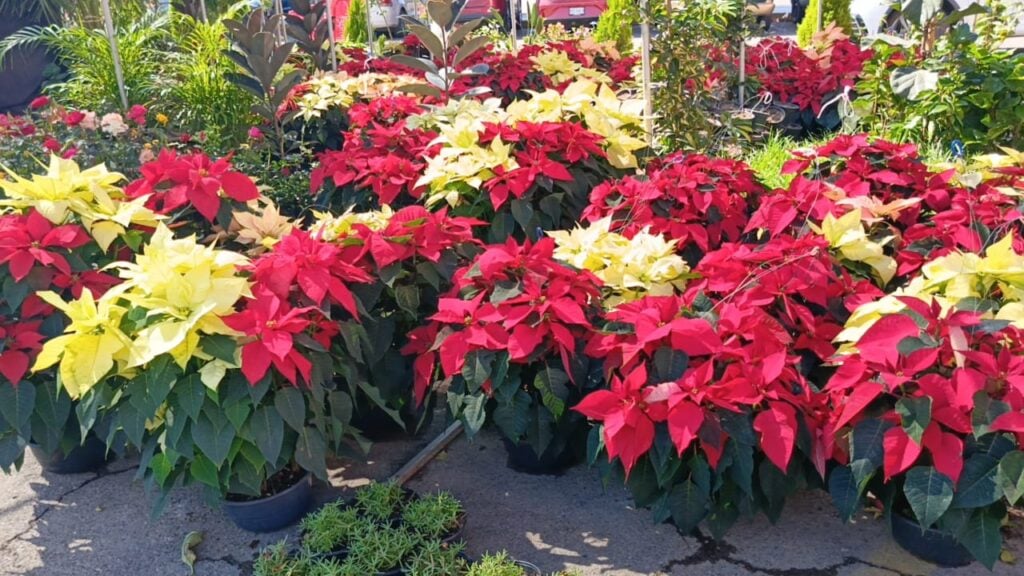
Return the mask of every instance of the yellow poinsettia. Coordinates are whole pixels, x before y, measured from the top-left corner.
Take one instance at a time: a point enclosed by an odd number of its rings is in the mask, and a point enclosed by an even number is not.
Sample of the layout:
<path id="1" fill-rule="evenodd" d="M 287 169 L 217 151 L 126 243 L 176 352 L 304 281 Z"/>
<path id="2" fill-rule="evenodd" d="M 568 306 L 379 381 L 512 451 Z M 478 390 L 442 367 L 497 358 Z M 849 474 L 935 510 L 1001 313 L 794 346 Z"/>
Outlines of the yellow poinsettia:
<path id="1" fill-rule="evenodd" d="M 54 224 L 63 224 L 67 220 L 69 212 L 85 213 L 92 212 L 97 192 L 118 198 L 121 192 L 115 185 L 124 178 L 121 174 L 110 172 L 102 164 L 83 170 L 72 160 L 63 159 L 56 155 L 52 155 L 45 175 L 34 175 L 29 179 L 23 178 L 4 168 L 11 180 L 0 179 L 0 187 L 7 199 L 0 199 L 0 206 L 8 206 L 20 209 L 33 208 Z"/>
<path id="2" fill-rule="evenodd" d="M 431 193 L 425 198 L 428 208 L 445 202 L 454 207 L 461 203 L 461 196 L 458 191 L 460 184 L 479 191 L 483 183 L 495 175 L 495 171 L 499 166 L 509 170 L 515 169 L 518 165 L 512 155 L 512 147 L 498 138 L 493 139 L 490 144 L 483 146 L 478 143 L 479 133 L 468 123 L 457 122 L 453 126 L 442 128 L 440 134 L 433 142 L 443 144 L 440 152 L 429 160 L 422 176 L 417 182 L 417 186 L 429 186 Z"/>
<path id="3" fill-rule="evenodd" d="M 249 211 L 237 211 L 233 213 L 233 217 L 229 232 L 235 236 L 235 240 L 240 244 L 253 247 L 248 251 L 251 255 L 257 255 L 269 249 L 283 237 L 293 230 L 294 225 L 290 219 L 280 214 L 279 210 L 273 202 L 266 200 L 264 206 L 256 206 L 254 202 Z"/>
<path id="4" fill-rule="evenodd" d="M 198 244 L 194 236 L 176 239 L 165 226 L 159 225 L 149 242 L 132 263 L 125 262 L 113 264 L 125 281 L 109 291 L 133 305 L 147 310 L 150 321 L 134 338 L 129 367 L 140 366 L 165 353 L 170 353 L 176 362 L 183 367 L 196 354 L 201 334 L 235 334 L 220 319 L 234 312 L 234 304 L 244 296 L 250 296 L 248 280 L 238 275 L 239 269 L 248 263 L 248 259 L 236 253 Z"/>
<path id="5" fill-rule="evenodd" d="M 379 211 L 355 212 L 350 210 L 339 216 L 335 216 L 329 213 L 314 211 L 315 221 L 310 227 L 310 233 L 315 237 L 329 242 L 333 242 L 348 235 L 356 224 L 364 225 L 374 231 L 380 231 L 387 227 L 394 213 L 390 206 L 384 205 Z"/>
<path id="6" fill-rule="evenodd" d="M 820 227 L 811 225 L 813 230 L 827 239 L 831 248 L 836 251 L 841 259 L 863 263 L 869 266 L 883 287 L 895 276 L 897 266 L 894 259 L 884 254 L 884 245 L 892 239 L 887 238 L 880 242 L 872 241 L 863 228 L 861 210 L 855 209 L 837 219 L 831 214 L 827 214 Z"/>
<path id="7" fill-rule="evenodd" d="M 116 238 L 125 234 L 129 227 L 133 225 L 151 228 L 155 227 L 165 217 L 155 213 L 144 205 L 148 197 L 142 197 L 129 201 L 113 199 L 104 189 L 96 189 L 92 202 L 78 208 L 77 212 L 83 226 L 96 241 L 102 250 L 106 252 L 110 245 Z"/>
<path id="8" fill-rule="evenodd" d="M 50 340 L 45 343 L 33 367 L 33 371 L 43 370 L 60 362 L 59 371 L 62 384 L 72 398 L 78 398 L 94 386 L 114 369 L 128 363 L 132 341 L 120 330 L 119 326 L 127 308 L 116 303 L 115 299 L 105 295 L 97 301 L 88 289 L 83 289 L 81 297 L 76 301 L 65 302 L 55 293 L 49 291 L 37 293 L 41 299 L 63 312 L 70 321 L 63 334 Z"/>
<path id="9" fill-rule="evenodd" d="M 607 83 L 611 82 L 607 75 L 594 69 L 585 67 L 572 60 L 565 51 L 558 50 L 546 50 L 530 58 L 536 69 L 550 78 L 554 84 L 561 84 L 566 81 L 584 78 L 598 82 Z"/>
<path id="10" fill-rule="evenodd" d="M 661 236 L 651 234 L 644 230 L 629 238 L 610 231 L 611 221 L 610 216 L 586 227 L 578 227 L 570 231 L 553 231 L 548 233 L 556 242 L 554 257 L 577 268 L 589 270 L 604 282 L 608 294 L 604 305 L 611 307 L 649 295 L 664 296 L 683 290 L 686 280 L 690 277 L 688 265 L 676 252 L 675 241 L 667 240 Z"/>
<path id="11" fill-rule="evenodd" d="M 344 72 L 322 74 L 312 78 L 304 84 L 305 91 L 294 101 L 300 116 L 307 120 L 320 117 L 331 108 L 347 108 L 358 99 L 368 100 L 393 93 L 401 86 L 417 82 L 415 78 L 403 75 L 368 73 L 353 77 Z"/>

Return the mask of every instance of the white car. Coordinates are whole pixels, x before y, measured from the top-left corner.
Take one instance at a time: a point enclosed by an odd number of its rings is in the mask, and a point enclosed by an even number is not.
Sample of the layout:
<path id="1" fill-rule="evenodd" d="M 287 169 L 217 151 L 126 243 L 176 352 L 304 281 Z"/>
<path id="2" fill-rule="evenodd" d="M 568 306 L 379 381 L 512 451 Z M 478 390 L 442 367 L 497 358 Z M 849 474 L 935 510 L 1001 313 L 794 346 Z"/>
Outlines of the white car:
<path id="1" fill-rule="evenodd" d="M 864 35 L 869 37 L 884 33 L 898 35 L 906 34 L 907 25 L 899 11 L 900 2 L 889 0 L 852 0 L 850 9 L 856 25 Z M 1024 36 L 1024 18 L 1021 17 L 1024 12 L 1024 0 L 1003 0 L 1008 4 L 1010 16 L 1016 19 L 1016 36 Z M 975 0 L 943 0 L 943 9 L 947 12 L 952 12 L 964 9 L 975 3 Z"/>
<path id="2" fill-rule="evenodd" d="M 369 0 L 369 4 L 370 20 L 374 30 L 398 31 L 402 25 L 401 17 L 407 14 L 405 0 Z"/>

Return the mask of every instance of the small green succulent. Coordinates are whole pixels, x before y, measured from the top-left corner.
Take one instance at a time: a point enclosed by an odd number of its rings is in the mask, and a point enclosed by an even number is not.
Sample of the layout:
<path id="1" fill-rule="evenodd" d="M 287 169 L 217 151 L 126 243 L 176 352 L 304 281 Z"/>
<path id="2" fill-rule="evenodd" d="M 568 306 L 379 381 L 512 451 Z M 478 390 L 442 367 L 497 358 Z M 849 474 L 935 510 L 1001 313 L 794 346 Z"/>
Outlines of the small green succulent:
<path id="1" fill-rule="evenodd" d="M 521 566 L 517 564 L 508 556 L 506 552 L 500 552 L 493 554 L 486 554 L 477 562 L 470 567 L 467 576 L 527 576 L 526 570 Z"/>
<path id="2" fill-rule="evenodd" d="M 288 549 L 287 540 L 283 540 L 263 549 L 256 559 L 253 565 L 253 576 L 306 576 L 307 561 L 300 557 L 293 556 Z"/>
<path id="3" fill-rule="evenodd" d="M 373 483 L 360 489 L 356 494 L 356 506 L 363 515 L 377 521 L 385 521 L 395 515 L 405 496 L 401 487 L 394 483 Z"/>
<path id="4" fill-rule="evenodd" d="M 411 555 L 422 542 L 419 537 L 402 528 L 386 526 L 378 526 L 373 529 L 364 531 L 355 538 L 350 547 L 346 563 L 361 567 L 369 574 L 391 570 L 401 565 L 405 559 Z"/>
<path id="5" fill-rule="evenodd" d="M 427 540 L 406 560 L 403 566 L 404 573 L 419 576 L 457 576 L 465 573 L 468 568 L 466 560 L 461 556 L 464 546 L 460 544 L 446 546 L 438 540 Z"/>
<path id="6" fill-rule="evenodd" d="M 308 552 L 314 554 L 322 554 L 347 548 L 352 539 L 367 527 L 368 521 L 361 518 L 357 510 L 346 506 L 341 502 L 335 502 L 324 506 L 319 510 L 305 517 L 300 525 L 303 533 L 303 548 Z"/>
<path id="7" fill-rule="evenodd" d="M 434 539 L 442 537 L 457 528 L 464 511 L 461 502 L 447 492 L 440 492 L 435 495 L 421 497 L 407 505 L 402 514 L 403 525 L 409 530 L 414 532 L 426 539 Z"/>

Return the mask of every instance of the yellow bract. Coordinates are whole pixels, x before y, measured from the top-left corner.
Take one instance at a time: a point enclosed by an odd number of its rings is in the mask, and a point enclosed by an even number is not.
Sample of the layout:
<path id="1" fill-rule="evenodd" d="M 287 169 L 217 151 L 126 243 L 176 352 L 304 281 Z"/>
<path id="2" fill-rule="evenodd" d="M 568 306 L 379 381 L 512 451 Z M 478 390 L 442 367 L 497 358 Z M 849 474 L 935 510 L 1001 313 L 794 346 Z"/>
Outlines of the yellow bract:
<path id="1" fill-rule="evenodd" d="M 131 340 L 120 330 L 119 326 L 127 308 L 114 303 L 111 298 L 103 297 L 97 302 L 88 289 L 83 289 L 82 296 L 78 300 L 66 303 L 56 294 L 48 291 L 38 293 L 39 297 L 65 314 L 70 321 L 63 334 L 46 342 L 33 367 L 33 371 L 43 370 L 60 362 L 59 371 L 62 384 L 72 398 L 78 398 L 111 372 L 115 365 L 122 366 L 127 364 L 130 356 Z"/>
<path id="2" fill-rule="evenodd" d="M 569 58 L 566 52 L 559 50 L 547 50 L 530 58 L 537 70 L 549 77 L 556 85 L 571 80 L 585 78 L 606 84 L 611 82 L 607 75 L 594 69 L 585 67 Z"/>
<path id="3" fill-rule="evenodd" d="M 145 207 L 146 196 L 128 202 L 116 184 L 124 178 L 121 174 L 108 172 L 103 164 L 82 171 L 75 162 L 52 155 L 46 175 L 35 175 L 30 179 L 24 179 L 8 171 L 14 182 L 0 180 L 0 187 L 9 198 L 0 201 L 0 206 L 9 206 L 21 210 L 33 208 L 54 224 L 65 224 L 73 214 L 105 252 L 114 240 L 125 233 L 130 226 L 154 227 L 163 217 Z"/>
<path id="4" fill-rule="evenodd" d="M 338 72 L 312 77 L 305 85 L 307 91 L 301 94 L 295 101 L 300 116 L 307 120 L 320 117 L 331 108 L 347 108 L 358 98 L 369 99 L 392 93 L 400 86 L 417 82 L 414 78 L 399 75 L 370 73 L 353 77 L 344 72 Z"/>
<path id="5" fill-rule="evenodd" d="M 200 334 L 233 334 L 220 318 L 234 312 L 234 304 L 244 296 L 250 296 L 248 280 L 238 275 L 239 269 L 248 263 L 248 259 L 236 253 L 198 244 L 194 236 L 175 240 L 168 228 L 161 224 L 134 263 L 117 263 L 111 266 L 117 268 L 124 282 L 109 291 L 131 304 L 147 310 L 151 322 L 134 337 L 130 367 L 140 366 L 165 353 L 170 353 L 182 368 L 196 352 Z"/>
<path id="6" fill-rule="evenodd" d="M 310 228 L 310 232 L 313 237 L 329 242 L 333 242 L 348 235 L 355 224 L 362 224 L 374 231 L 380 231 L 387 227 L 394 213 L 390 206 L 384 205 L 379 211 L 357 212 L 348 211 L 338 217 L 329 213 L 314 211 L 316 219 Z"/>
<path id="7" fill-rule="evenodd" d="M 830 214 L 826 215 L 820 228 L 811 224 L 812 229 L 826 238 L 831 248 L 837 251 L 840 258 L 854 262 L 861 262 L 871 267 L 881 286 L 885 286 L 895 274 L 897 266 L 894 259 L 884 254 L 884 246 L 891 238 L 878 242 L 871 240 L 863 228 L 860 209 L 854 209 L 838 219 Z"/>
<path id="8" fill-rule="evenodd" d="M 248 253 L 255 255 L 259 254 L 269 249 L 283 237 L 292 231 L 294 227 L 291 219 L 281 215 L 277 207 L 268 199 L 263 207 L 251 207 L 251 211 L 237 211 L 233 213 L 233 220 L 229 231 L 235 235 L 235 240 L 240 244 L 252 246 Z"/>
<path id="9" fill-rule="evenodd" d="M 607 293 L 604 304 L 610 308 L 648 295 L 665 296 L 683 290 L 690 275 L 688 265 L 675 251 L 675 242 L 649 233 L 645 230 L 638 233 L 631 239 L 610 231 L 611 217 L 596 222 L 585 228 L 578 227 L 571 231 L 555 231 L 547 233 L 557 241 L 554 257 L 575 267 L 593 272 L 605 285 Z"/>

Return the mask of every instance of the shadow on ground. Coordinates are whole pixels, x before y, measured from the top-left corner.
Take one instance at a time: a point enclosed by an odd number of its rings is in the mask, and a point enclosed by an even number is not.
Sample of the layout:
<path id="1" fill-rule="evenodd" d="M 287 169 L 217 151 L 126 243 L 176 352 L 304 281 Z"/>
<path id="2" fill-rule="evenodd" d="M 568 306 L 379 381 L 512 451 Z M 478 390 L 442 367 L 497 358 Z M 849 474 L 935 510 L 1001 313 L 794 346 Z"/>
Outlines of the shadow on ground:
<path id="1" fill-rule="evenodd" d="M 502 548 L 547 570 L 575 568 L 585 575 L 795 576 L 1022 576 L 1022 566 L 999 565 L 992 573 L 977 565 L 958 570 L 940 569 L 912 558 L 891 543 L 882 522 L 865 517 L 848 526 L 840 523 L 823 494 L 807 494 L 791 502 L 779 524 L 772 527 L 762 517 L 739 523 L 722 543 L 701 537 L 681 537 L 670 525 L 652 525 L 648 511 L 633 510 L 627 494 L 619 487 L 603 488 L 596 473 L 580 466 L 559 477 L 521 475 L 506 468 L 504 449 L 496 435 L 484 433 L 472 443 L 461 437 L 409 483 L 420 492 L 447 489 L 463 500 L 468 510 L 467 543 L 471 556 Z M 115 576 L 182 576 L 189 573 L 180 558 L 180 542 L 189 531 L 202 531 L 206 537 L 198 547 L 197 576 L 241 576 L 250 574 L 253 555 L 261 546 L 295 534 L 294 530 L 256 536 L 236 529 L 217 510 L 206 505 L 198 491 L 184 490 L 174 494 L 160 519 L 150 519 L 151 498 L 134 479 L 135 464 L 132 459 L 117 460 L 99 473 L 68 476 L 46 475 L 30 456 L 20 474 L 0 477 L 0 575 L 69 576 L 96 574 Z M 445 425 L 439 416 L 432 430 L 419 439 L 377 443 L 366 462 L 342 461 L 332 467 L 330 485 L 319 483 L 315 491 L 320 502 L 346 496 L 346 492 L 375 478 L 385 478 L 409 459 Z M 1024 562 L 1024 542 L 1011 541 L 1011 551 Z"/>

